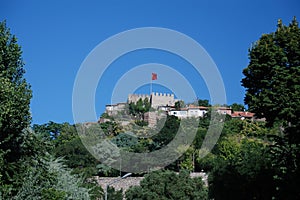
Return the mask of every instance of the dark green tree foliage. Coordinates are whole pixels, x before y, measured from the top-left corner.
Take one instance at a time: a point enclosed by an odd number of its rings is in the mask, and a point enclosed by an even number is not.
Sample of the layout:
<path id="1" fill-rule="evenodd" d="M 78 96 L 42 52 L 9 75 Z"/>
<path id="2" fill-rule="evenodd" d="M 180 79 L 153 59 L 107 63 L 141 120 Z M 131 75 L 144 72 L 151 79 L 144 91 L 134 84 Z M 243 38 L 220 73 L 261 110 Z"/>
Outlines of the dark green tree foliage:
<path id="1" fill-rule="evenodd" d="M 36 124 L 33 125 L 33 130 L 41 135 L 42 135 L 46 138 L 51 139 L 56 139 L 60 134 L 61 130 L 69 125 L 68 123 L 64 123 L 62 124 L 56 123 L 52 121 L 51 121 L 48 123 L 40 125 Z"/>
<path id="2" fill-rule="evenodd" d="M 121 128 L 119 124 L 117 122 L 113 121 L 108 121 L 100 124 L 101 129 L 105 135 L 110 137 L 118 135 L 121 130 Z"/>
<path id="3" fill-rule="evenodd" d="M 236 103 L 234 103 L 230 106 L 233 111 L 244 111 L 245 108 L 244 105 Z"/>
<path id="4" fill-rule="evenodd" d="M 175 104 L 175 109 L 178 110 L 179 110 L 184 107 L 184 101 L 180 100 L 181 101 L 176 101 Z"/>
<path id="5" fill-rule="evenodd" d="M 299 134 L 300 124 L 299 120 L 300 112 L 300 30 L 296 18 L 287 26 L 283 25 L 279 19 L 277 29 L 274 33 L 263 35 L 250 50 L 249 59 L 250 57 L 250 63 L 247 68 L 243 71 L 245 77 L 242 81 L 243 86 L 246 87 L 246 94 L 245 101 L 251 111 L 255 112 L 258 117 L 265 117 L 269 125 L 280 124 L 280 129 L 284 136 L 272 136 L 274 144 L 270 146 L 270 156 L 275 172 L 274 176 L 276 183 L 276 191 L 275 196 L 280 199 L 300 199 L 300 194 L 296 185 L 300 184 L 299 178 L 300 154 L 300 132 Z"/>
<path id="6" fill-rule="evenodd" d="M 128 150 L 132 149 L 136 144 L 137 146 L 138 140 L 138 138 L 136 136 L 124 133 L 120 133 L 120 134 L 113 138 L 111 141 L 112 142 L 118 146 L 119 148 L 123 148 Z"/>
<path id="7" fill-rule="evenodd" d="M 21 147 L 22 140 L 20 140 L 23 129 L 28 127 L 31 119 L 29 109 L 30 100 L 32 95 L 31 92 L 30 87 L 24 78 L 24 72 L 23 63 L 21 55 L 22 54 L 21 47 L 17 44 L 17 40 L 15 36 L 11 35 L 10 30 L 6 26 L 6 22 L 1 22 L 0 25 L 0 142 L 0 149 L 6 152 L 4 157 L 7 161 L 12 162 L 18 160 L 20 156 Z"/>
<path id="8" fill-rule="evenodd" d="M 135 103 L 129 103 L 129 113 L 134 116 L 138 118 L 137 120 L 144 120 L 144 113 L 148 112 L 150 110 L 151 106 L 151 104 L 148 98 L 145 98 L 143 101 L 141 98 Z"/>
<path id="9" fill-rule="evenodd" d="M 42 125 L 34 125 L 33 129 L 36 133 L 41 134 L 43 138 L 47 138 L 52 142 L 52 147 L 49 151 L 57 158 L 64 157 L 65 163 L 70 168 L 72 168 L 75 173 L 84 173 L 84 175 L 88 176 L 96 175 L 97 173 L 96 165 L 100 163 L 91 155 L 82 143 L 80 138 L 76 131 L 75 126 L 68 123 L 64 123 L 60 124 L 54 122 L 50 122 Z"/>
<path id="10" fill-rule="evenodd" d="M 23 63 L 21 55 L 22 53 L 21 48 L 17 43 L 16 37 L 10 33 L 10 31 L 6 26 L 6 21 L 0 23 L 0 165 L 0 191 L 8 185 L 12 186 L 11 184 L 13 180 L 12 178 L 20 169 L 17 164 L 22 156 L 28 153 L 21 148 L 24 143 L 25 136 L 23 132 L 25 128 L 29 127 L 31 119 L 29 109 L 30 100 L 32 95 L 29 85 L 24 78 L 24 72 Z"/>
<path id="11" fill-rule="evenodd" d="M 300 168 L 299 170 L 300 162 L 300 147 L 299 143 L 295 143 L 294 141 L 291 141 L 289 137 L 278 137 L 274 136 L 274 144 L 270 148 L 270 159 L 275 172 L 273 176 L 276 184 L 276 191 L 275 196 L 279 199 L 289 199 L 291 200 L 296 199 L 300 199 L 299 184 L 300 186 Z M 300 135 L 300 127 L 287 128 L 289 129 L 285 132 Z"/>
<path id="12" fill-rule="evenodd" d="M 244 138 L 244 139 L 237 135 L 225 139 L 219 143 L 218 147 L 219 153 L 218 157 L 215 157 L 212 161 L 215 165 L 209 176 L 209 194 L 210 198 L 218 200 L 219 199 L 223 200 L 242 199 L 271 199 L 275 192 L 273 177 L 273 174 L 270 161 L 265 157 L 268 157 L 268 152 L 263 143 L 258 140 Z"/>
<path id="13" fill-rule="evenodd" d="M 140 186 L 131 187 L 126 193 L 126 199 L 131 200 L 152 200 L 156 199 L 165 200 L 169 199 L 184 200 L 203 200 L 207 199 L 207 191 L 201 178 L 190 178 L 189 173 L 182 170 L 178 175 L 174 172 L 168 171 L 154 171 L 144 177 L 146 178 L 141 181 Z"/>
<path id="14" fill-rule="evenodd" d="M 107 190 L 108 195 L 107 193 L 107 199 L 110 200 L 123 200 L 123 190 L 119 190 L 117 191 L 112 187 L 108 187 Z"/>
<path id="15" fill-rule="evenodd" d="M 63 164 L 61 159 L 54 159 L 52 155 L 48 155 L 48 156 L 41 159 L 37 160 L 31 164 L 28 169 L 23 175 L 23 179 L 22 186 L 15 197 L 10 199 L 22 200 L 25 199 L 51 199 L 55 200 L 62 199 L 90 199 L 89 189 L 83 187 L 83 179 L 77 175 L 73 175 L 70 169 L 66 168 Z"/>
<path id="16" fill-rule="evenodd" d="M 180 120 L 177 117 L 173 116 L 168 116 L 163 127 L 159 132 L 159 133 L 152 137 L 153 141 L 160 147 L 162 147 L 166 145 L 173 140 L 178 130 L 180 124 Z"/>
<path id="17" fill-rule="evenodd" d="M 199 106 L 203 106 L 208 107 L 210 106 L 209 101 L 210 100 L 203 99 L 205 100 L 201 99 L 198 99 L 198 102 L 197 102 Z"/>
<path id="18" fill-rule="evenodd" d="M 277 30 L 273 33 L 263 35 L 252 47 L 249 51 L 249 56 L 250 62 L 247 68 L 242 71 L 245 76 L 242 80 L 242 84 L 246 89 L 245 103 L 249 106 L 249 110 L 255 113 L 260 118 L 265 117 L 270 125 L 279 120 L 279 121 L 283 120 L 289 123 L 295 124 L 299 122 L 300 106 L 300 41 L 300 30 L 297 23 L 295 17 L 288 27 L 282 24 L 281 20 L 278 21 Z"/>

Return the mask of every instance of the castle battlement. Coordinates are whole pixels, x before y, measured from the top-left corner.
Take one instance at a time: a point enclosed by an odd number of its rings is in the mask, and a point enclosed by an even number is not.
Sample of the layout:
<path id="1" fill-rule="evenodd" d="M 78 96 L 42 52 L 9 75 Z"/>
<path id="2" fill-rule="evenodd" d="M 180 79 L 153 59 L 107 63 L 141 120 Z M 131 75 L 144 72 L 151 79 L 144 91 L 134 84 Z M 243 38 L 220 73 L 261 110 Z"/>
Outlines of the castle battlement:
<path id="1" fill-rule="evenodd" d="M 155 92 L 156 93 L 152 92 L 151 96 L 165 97 L 174 97 L 174 94 L 165 93 L 161 93 Z"/>
<path id="2" fill-rule="evenodd" d="M 159 93 L 155 92 L 157 93 L 152 93 L 151 96 L 151 107 L 156 108 L 160 107 L 161 106 L 174 106 L 176 101 L 178 101 L 174 98 L 174 94 L 164 93 Z"/>

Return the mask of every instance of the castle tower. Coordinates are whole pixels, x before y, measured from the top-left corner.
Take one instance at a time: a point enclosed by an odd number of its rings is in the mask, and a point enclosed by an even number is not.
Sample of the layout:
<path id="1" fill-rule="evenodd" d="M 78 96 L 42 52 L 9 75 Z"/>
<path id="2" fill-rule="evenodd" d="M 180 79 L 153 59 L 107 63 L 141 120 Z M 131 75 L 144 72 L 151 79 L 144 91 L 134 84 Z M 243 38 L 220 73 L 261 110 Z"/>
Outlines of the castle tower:
<path id="1" fill-rule="evenodd" d="M 140 99 L 145 100 L 143 99 L 148 98 L 151 104 L 151 107 L 155 109 L 156 109 L 161 106 L 174 106 L 176 101 L 178 100 L 174 99 L 174 94 L 160 93 L 155 93 L 153 91 L 151 95 L 141 94 L 129 94 L 128 97 L 128 103 L 135 103 Z"/>
<path id="2" fill-rule="evenodd" d="M 176 101 L 174 98 L 174 94 L 158 93 L 154 93 L 154 91 L 151 95 L 151 100 L 150 98 L 151 106 L 151 107 L 156 109 L 160 106 L 174 106 Z"/>

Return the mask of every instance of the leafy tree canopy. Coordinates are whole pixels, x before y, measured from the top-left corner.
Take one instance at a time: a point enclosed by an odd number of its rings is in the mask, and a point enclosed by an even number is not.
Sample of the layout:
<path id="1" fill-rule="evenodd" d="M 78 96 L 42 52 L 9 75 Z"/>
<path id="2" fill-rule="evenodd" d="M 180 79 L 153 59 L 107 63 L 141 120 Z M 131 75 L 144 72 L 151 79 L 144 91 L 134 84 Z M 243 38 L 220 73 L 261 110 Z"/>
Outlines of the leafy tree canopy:
<path id="1" fill-rule="evenodd" d="M 236 103 L 234 103 L 231 105 L 230 106 L 233 111 L 244 111 L 245 109 L 244 105 Z"/>
<path id="2" fill-rule="evenodd" d="M 273 176 L 276 184 L 276 198 L 281 199 L 300 199 L 299 191 L 295 186 L 299 185 L 300 163 L 300 134 L 299 132 L 300 126 L 299 120 L 300 110 L 300 30 L 296 18 L 287 26 L 282 24 L 281 20 L 278 21 L 277 30 L 273 33 L 262 35 L 260 39 L 253 45 L 249 52 L 250 64 L 244 69 L 243 73 L 246 77 L 242 79 L 242 84 L 246 89 L 245 103 L 248 105 L 250 111 L 255 112 L 258 117 L 265 117 L 269 126 L 275 125 L 279 124 L 282 135 L 273 136 L 273 145 L 270 146 L 268 155 L 271 157 L 272 164 L 274 172 Z"/>
<path id="3" fill-rule="evenodd" d="M 218 144 L 219 157 L 210 157 L 210 162 L 215 163 L 214 167 L 209 176 L 209 194 L 210 198 L 218 200 L 219 199 L 272 199 L 275 190 L 272 171 L 270 168 L 270 161 L 266 157 L 268 156 L 267 149 L 262 141 L 257 139 L 252 139 L 237 135 L 233 136 L 227 137 Z"/>
<path id="4" fill-rule="evenodd" d="M 295 124 L 299 122 L 300 102 L 300 35 L 300 30 L 296 18 L 295 17 L 288 26 L 282 24 L 281 20 L 278 21 L 277 30 L 273 33 L 262 35 L 260 39 L 253 45 L 249 51 L 250 64 L 242 71 L 245 76 L 242 80 L 242 84 L 246 89 L 245 103 L 248 105 L 250 111 L 254 112 L 257 116 L 261 118 L 265 117 L 270 125 L 277 121 L 284 121 L 287 123 Z"/>
<path id="5" fill-rule="evenodd" d="M 198 99 L 198 105 L 201 106 L 209 107 L 210 106 L 209 101 L 210 100 L 203 99 L 205 100 L 201 99 Z"/>
<path id="6" fill-rule="evenodd" d="M 7 151 L 6 158 L 12 161 L 16 161 L 20 155 L 20 146 L 22 142 L 20 139 L 23 129 L 29 126 L 31 119 L 29 108 L 30 100 L 32 96 L 30 87 L 24 78 L 24 72 L 21 47 L 17 43 L 16 37 L 10 33 L 10 30 L 6 26 L 6 21 L 0 23 L 0 142 L 0 149 Z"/>
<path id="7" fill-rule="evenodd" d="M 5 193 L 9 193 L 9 195 L 15 191 L 17 187 L 17 181 L 13 179 L 21 171 L 20 162 L 21 158 L 27 154 L 32 154 L 34 148 L 23 148 L 25 139 L 29 139 L 25 133 L 25 129 L 29 127 L 31 119 L 29 108 L 30 102 L 32 95 L 29 84 L 25 80 L 24 75 L 25 71 L 23 67 L 22 53 L 21 48 L 17 43 L 16 37 L 10 33 L 10 31 L 6 26 L 6 21 L 0 23 L 0 199 L 1 197 L 1 192 Z"/>

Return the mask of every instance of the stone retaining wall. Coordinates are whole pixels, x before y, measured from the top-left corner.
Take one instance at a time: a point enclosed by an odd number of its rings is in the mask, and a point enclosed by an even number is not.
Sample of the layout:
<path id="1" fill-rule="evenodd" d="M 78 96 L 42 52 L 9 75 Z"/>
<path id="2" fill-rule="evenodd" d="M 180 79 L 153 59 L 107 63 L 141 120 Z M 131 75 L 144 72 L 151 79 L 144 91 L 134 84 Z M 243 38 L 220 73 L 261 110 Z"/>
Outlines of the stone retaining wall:
<path id="1" fill-rule="evenodd" d="M 140 182 L 145 178 L 143 177 L 128 177 L 125 179 L 123 179 L 110 185 L 110 186 L 115 188 L 115 190 L 119 190 L 123 189 L 123 191 L 126 191 L 131 186 L 136 186 L 140 184 Z M 106 185 L 120 179 L 120 177 L 95 177 L 99 185 L 104 189 L 105 189 Z M 190 175 L 192 178 L 201 177 L 205 184 L 206 185 L 208 185 L 207 180 L 208 175 L 205 173 L 201 172 L 199 173 L 191 173 Z"/>

